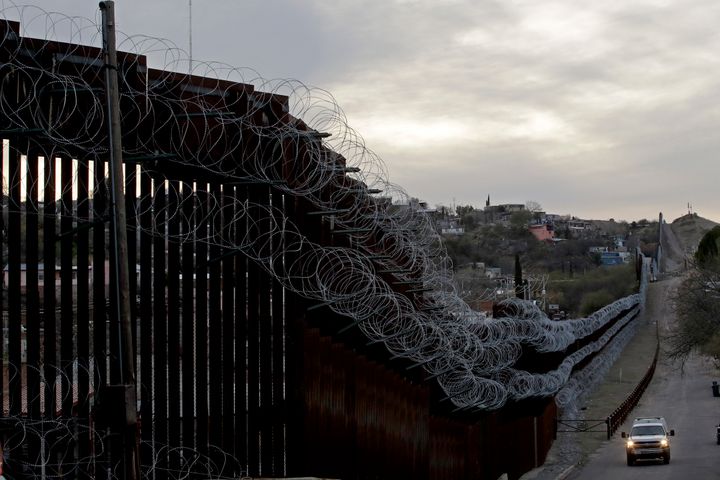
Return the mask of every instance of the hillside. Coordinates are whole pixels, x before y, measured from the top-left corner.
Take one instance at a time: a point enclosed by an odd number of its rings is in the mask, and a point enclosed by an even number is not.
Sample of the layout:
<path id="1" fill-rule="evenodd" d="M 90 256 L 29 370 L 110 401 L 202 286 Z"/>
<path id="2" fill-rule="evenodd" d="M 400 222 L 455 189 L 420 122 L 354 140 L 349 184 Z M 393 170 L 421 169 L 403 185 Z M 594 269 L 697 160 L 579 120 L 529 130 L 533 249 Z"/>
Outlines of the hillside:
<path id="1" fill-rule="evenodd" d="M 661 271 L 674 271 L 686 268 L 687 264 L 686 259 L 693 255 L 702 236 L 719 223 L 700 217 L 696 214 L 688 214 L 674 220 L 671 224 L 665 223 L 663 226 L 663 255 L 661 259 Z"/>
<path id="2" fill-rule="evenodd" d="M 701 217 L 696 214 L 689 214 L 678 218 L 672 222 L 671 227 L 683 251 L 693 253 L 702 237 L 708 231 L 719 224 L 711 220 Z"/>

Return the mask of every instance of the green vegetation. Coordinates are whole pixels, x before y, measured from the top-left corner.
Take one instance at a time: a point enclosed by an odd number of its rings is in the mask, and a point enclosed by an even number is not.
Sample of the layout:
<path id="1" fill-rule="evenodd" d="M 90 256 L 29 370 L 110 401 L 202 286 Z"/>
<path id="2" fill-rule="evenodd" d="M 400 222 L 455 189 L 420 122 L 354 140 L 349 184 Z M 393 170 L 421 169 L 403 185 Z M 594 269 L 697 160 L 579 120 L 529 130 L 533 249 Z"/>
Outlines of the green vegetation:
<path id="1" fill-rule="evenodd" d="M 713 358 L 720 369 L 720 264 L 716 258 L 714 262 L 708 262 L 703 265 L 697 264 L 684 280 L 673 298 L 673 302 L 678 319 L 678 323 L 670 338 L 669 356 L 680 361 L 684 361 L 696 350 Z"/>
<path id="2" fill-rule="evenodd" d="M 613 248 L 615 235 L 626 237 L 628 251 L 634 251 L 636 246 L 657 241 L 658 223 L 644 220 L 630 224 L 626 222 L 604 221 L 593 222 L 593 226 L 580 238 L 576 238 L 568 231 L 562 241 L 551 243 L 538 241 L 526 228 L 531 215 L 526 211 L 524 215 L 513 214 L 507 223 L 484 224 L 477 221 L 465 221 L 477 213 L 466 207 L 462 209 L 465 234 L 457 236 L 446 236 L 443 240 L 452 261 L 459 289 L 464 292 L 492 290 L 501 287 L 497 281 L 486 278 L 476 267 L 482 262 L 486 267 L 500 268 L 505 276 L 527 278 L 547 275 L 549 279 L 546 288 L 546 304 L 556 304 L 571 317 L 584 316 L 618 299 L 636 292 L 638 286 L 633 263 L 607 267 L 601 266 L 600 253 L 590 253 L 590 247 L 604 247 Z M 562 232 L 556 232 L 556 237 L 563 237 Z"/>
<path id="3" fill-rule="evenodd" d="M 674 306 L 678 319 L 678 323 L 670 338 L 670 357 L 684 362 L 693 351 L 698 351 L 713 358 L 718 368 L 720 368 L 720 248 L 720 226 L 716 226 L 702 236 L 695 254 L 696 262 L 693 269 L 686 276 L 673 299 Z"/>
<path id="4" fill-rule="evenodd" d="M 717 260 L 720 249 L 720 226 L 716 226 L 704 235 L 699 243 L 694 257 L 700 266 L 705 266 Z"/>
<path id="5" fill-rule="evenodd" d="M 514 279 L 515 285 L 515 292 L 517 297 L 522 299 L 524 296 L 523 282 L 522 273 L 522 269 L 519 254 L 515 254 L 515 275 Z"/>
<path id="6" fill-rule="evenodd" d="M 585 316 L 620 298 L 636 293 L 638 285 L 635 276 L 634 266 L 630 264 L 615 266 L 599 267 L 584 271 L 583 275 L 573 275 L 558 273 L 551 274 L 548 284 L 548 302 L 559 304 L 572 317 Z"/>

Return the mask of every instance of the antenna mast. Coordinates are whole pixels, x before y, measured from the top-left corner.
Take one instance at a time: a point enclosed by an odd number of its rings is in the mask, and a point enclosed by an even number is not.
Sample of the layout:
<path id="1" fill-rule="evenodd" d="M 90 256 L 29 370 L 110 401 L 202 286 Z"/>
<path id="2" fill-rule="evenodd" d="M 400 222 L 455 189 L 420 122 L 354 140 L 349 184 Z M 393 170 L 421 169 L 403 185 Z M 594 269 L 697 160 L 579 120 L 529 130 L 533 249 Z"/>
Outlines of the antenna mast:
<path id="1" fill-rule="evenodd" d="M 192 63 L 193 56 L 192 37 L 192 0 L 188 0 L 189 8 L 189 20 L 188 24 L 189 46 L 189 73 L 192 74 L 192 68 L 193 70 Z"/>

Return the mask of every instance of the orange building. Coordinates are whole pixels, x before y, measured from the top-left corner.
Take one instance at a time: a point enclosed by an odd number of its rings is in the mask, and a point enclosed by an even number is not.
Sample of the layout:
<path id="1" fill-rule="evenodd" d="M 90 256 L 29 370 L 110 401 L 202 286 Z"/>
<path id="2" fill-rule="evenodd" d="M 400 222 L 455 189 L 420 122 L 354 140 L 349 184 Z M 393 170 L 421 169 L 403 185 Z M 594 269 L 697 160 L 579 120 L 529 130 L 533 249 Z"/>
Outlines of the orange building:
<path id="1" fill-rule="evenodd" d="M 552 241 L 554 237 L 554 230 L 550 225 L 546 224 L 530 225 L 528 230 L 540 241 Z"/>

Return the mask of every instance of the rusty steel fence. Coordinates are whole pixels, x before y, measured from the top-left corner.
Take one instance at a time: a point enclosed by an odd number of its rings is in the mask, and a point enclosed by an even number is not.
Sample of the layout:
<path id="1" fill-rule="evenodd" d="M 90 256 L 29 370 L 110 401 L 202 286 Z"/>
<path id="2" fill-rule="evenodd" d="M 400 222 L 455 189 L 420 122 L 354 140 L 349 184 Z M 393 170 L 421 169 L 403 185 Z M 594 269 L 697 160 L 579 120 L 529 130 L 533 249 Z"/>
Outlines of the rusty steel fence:
<path id="1" fill-rule="evenodd" d="M 610 439 L 611 437 L 623 423 L 632 410 L 636 407 L 645 391 L 652 380 L 657 364 L 659 352 L 659 342 L 657 343 L 653 359 L 644 376 L 628 396 L 606 419 L 607 429 L 607 438 Z"/>
<path id="2" fill-rule="evenodd" d="M 395 314 L 399 303 L 424 312 L 437 308 L 423 283 L 423 269 L 403 246 L 404 233 L 389 235 L 390 226 L 372 207 L 389 202 L 356 178 L 342 155 L 322 145 L 323 134 L 291 115 L 288 96 L 260 91 L 251 84 L 151 69 L 144 56 L 121 52 L 118 70 L 122 87 L 125 204 L 127 215 L 129 290 L 137 384 L 137 406 L 141 469 L 145 478 L 323 477 L 330 478 L 495 479 L 505 472 L 513 479 L 542 463 L 552 443 L 557 407 L 551 395 L 526 395 L 494 409 L 459 407 L 451 401 L 467 393 L 464 383 L 451 395 L 428 372 L 396 350 L 409 340 L 385 324 L 385 345 L 369 337 L 364 305 L 351 295 L 365 285 L 356 264 L 375 264 L 375 273 L 400 301 L 373 305 L 377 316 Z M 19 23 L 0 20 L 0 120 L 2 188 L 3 320 L 0 438 L 7 471 L 43 477 L 123 478 L 124 427 L 120 327 L 117 315 L 116 245 L 107 223 L 113 206 L 107 179 L 108 161 L 102 54 L 96 47 L 21 37 Z M 546 353 L 522 344 L 524 362 L 540 375 L 557 368 L 565 358 L 601 338 L 614 319 L 564 350 Z M 371 224 L 361 214 L 343 222 L 344 211 L 374 214 Z M 409 351 L 450 347 L 420 343 Z M 360 260 L 344 256 L 339 247 L 359 253 Z M 292 125 L 294 138 L 288 139 L 282 126 Z M 361 313 L 352 318 L 343 313 L 352 308 Z M 421 328 L 432 339 L 433 324 Z M 438 357 L 429 350 L 427 364 Z"/>

